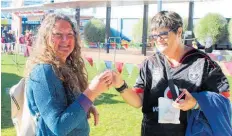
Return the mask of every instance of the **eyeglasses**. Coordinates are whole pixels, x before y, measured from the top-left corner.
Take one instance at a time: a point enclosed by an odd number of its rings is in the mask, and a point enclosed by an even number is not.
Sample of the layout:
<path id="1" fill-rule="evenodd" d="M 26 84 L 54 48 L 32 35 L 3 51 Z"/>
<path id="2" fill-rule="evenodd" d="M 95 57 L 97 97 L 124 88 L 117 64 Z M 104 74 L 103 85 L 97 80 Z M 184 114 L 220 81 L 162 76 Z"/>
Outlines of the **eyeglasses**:
<path id="1" fill-rule="evenodd" d="M 152 35 L 151 35 L 148 37 L 152 40 L 157 40 L 158 38 L 158 37 L 162 40 L 164 40 L 168 38 L 169 31 L 170 32 L 174 30 L 175 29 L 171 29 L 168 31 L 162 32 L 157 35 L 156 34 Z"/>
<path id="2" fill-rule="evenodd" d="M 74 38 L 74 34 L 73 33 L 69 33 L 65 35 L 66 34 L 58 33 L 52 33 L 53 37 L 56 39 L 63 40 L 64 38 L 64 37 L 68 40 L 73 39 Z"/>

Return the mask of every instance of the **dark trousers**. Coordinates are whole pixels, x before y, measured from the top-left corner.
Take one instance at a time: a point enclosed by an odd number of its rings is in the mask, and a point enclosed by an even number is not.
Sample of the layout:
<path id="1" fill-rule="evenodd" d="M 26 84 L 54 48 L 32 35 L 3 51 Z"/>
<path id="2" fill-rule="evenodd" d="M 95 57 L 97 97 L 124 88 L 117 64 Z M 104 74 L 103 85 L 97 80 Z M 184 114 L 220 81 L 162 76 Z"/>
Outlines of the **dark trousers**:
<path id="1" fill-rule="evenodd" d="M 145 115 L 142 122 L 141 131 L 141 136 L 185 136 L 186 126 L 187 125 L 181 124 L 162 124 L 158 123 L 157 117 L 151 116 L 147 116 Z"/>

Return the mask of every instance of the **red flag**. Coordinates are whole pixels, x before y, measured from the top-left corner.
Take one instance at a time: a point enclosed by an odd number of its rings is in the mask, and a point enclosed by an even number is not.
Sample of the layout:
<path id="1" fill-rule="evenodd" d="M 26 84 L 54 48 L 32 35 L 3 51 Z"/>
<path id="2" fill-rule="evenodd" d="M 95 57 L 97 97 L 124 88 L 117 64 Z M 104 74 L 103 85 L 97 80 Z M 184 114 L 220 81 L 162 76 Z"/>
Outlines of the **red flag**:
<path id="1" fill-rule="evenodd" d="M 126 43 L 125 43 L 121 45 L 123 46 L 123 47 L 127 49 L 128 48 L 128 44 Z"/>
<path id="2" fill-rule="evenodd" d="M 93 65 L 93 59 L 90 57 L 85 57 L 85 58 L 89 63 L 92 67 Z"/>
<path id="3" fill-rule="evenodd" d="M 117 47 L 116 46 L 116 43 L 114 42 L 112 43 L 110 43 L 113 48 Z"/>
<path id="4" fill-rule="evenodd" d="M 121 62 L 116 62 L 116 67 L 119 73 L 121 73 L 123 68 L 123 64 L 125 63 Z"/>

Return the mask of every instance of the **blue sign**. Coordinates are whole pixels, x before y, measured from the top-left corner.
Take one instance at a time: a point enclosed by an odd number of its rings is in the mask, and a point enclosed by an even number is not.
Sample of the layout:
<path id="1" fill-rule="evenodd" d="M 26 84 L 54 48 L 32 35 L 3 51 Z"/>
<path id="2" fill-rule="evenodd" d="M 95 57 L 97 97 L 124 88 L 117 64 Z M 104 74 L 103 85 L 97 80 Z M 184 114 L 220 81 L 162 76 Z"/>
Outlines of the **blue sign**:
<path id="1" fill-rule="evenodd" d="M 30 24 L 39 25 L 40 23 L 40 21 L 25 21 L 21 23 L 24 24 Z"/>
<path id="2" fill-rule="evenodd" d="M 22 17 L 22 21 L 24 22 L 28 20 L 26 17 Z"/>

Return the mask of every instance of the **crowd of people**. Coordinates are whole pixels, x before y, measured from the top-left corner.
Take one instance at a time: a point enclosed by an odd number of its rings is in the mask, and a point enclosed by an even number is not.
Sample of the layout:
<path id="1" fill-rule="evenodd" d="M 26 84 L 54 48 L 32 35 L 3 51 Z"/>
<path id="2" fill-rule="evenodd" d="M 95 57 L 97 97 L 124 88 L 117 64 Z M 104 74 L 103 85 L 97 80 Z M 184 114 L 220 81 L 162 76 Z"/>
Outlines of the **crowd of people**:
<path id="1" fill-rule="evenodd" d="M 3 31 L 2 32 L 1 40 L 2 46 L 2 51 L 4 52 L 8 52 L 14 50 L 15 46 L 16 39 L 14 31 L 10 30 L 8 31 L 6 27 L 5 27 Z"/>
<path id="2" fill-rule="evenodd" d="M 27 30 L 25 31 L 25 35 L 21 34 L 18 38 L 18 41 L 17 40 L 15 32 L 11 30 L 7 30 L 7 28 L 6 26 L 2 32 L 1 40 L 2 50 L 3 53 L 11 53 L 15 51 L 16 50 L 15 46 L 18 42 L 19 45 L 19 49 L 18 51 L 24 54 L 25 57 L 28 57 L 30 54 L 33 41 L 33 32 L 31 30 Z"/>

